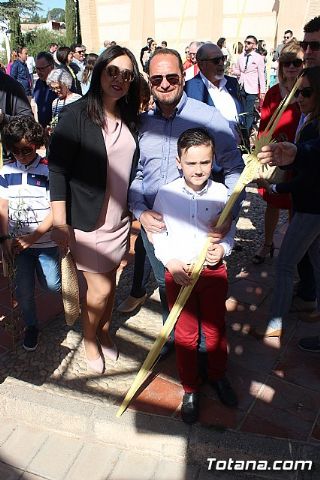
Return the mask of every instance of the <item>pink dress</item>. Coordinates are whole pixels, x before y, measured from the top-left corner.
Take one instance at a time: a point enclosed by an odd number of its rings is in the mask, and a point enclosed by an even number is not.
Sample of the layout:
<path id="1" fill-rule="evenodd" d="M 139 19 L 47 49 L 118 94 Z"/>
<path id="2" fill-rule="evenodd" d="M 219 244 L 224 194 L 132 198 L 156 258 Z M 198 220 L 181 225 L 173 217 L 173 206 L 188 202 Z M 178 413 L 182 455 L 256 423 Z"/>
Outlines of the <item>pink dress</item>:
<path id="1" fill-rule="evenodd" d="M 75 240 L 71 245 L 71 251 L 79 270 L 94 273 L 104 273 L 109 272 L 118 267 L 127 249 L 130 226 L 129 212 L 127 205 L 127 194 L 133 157 L 136 146 L 134 139 L 127 126 L 119 120 L 115 121 L 107 118 L 107 131 L 102 130 L 108 155 L 107 182 L 105 199 L 95 231 L 85 232 L 74 228 Z M 90 161 L 87 166 L 90 168 Z"/>

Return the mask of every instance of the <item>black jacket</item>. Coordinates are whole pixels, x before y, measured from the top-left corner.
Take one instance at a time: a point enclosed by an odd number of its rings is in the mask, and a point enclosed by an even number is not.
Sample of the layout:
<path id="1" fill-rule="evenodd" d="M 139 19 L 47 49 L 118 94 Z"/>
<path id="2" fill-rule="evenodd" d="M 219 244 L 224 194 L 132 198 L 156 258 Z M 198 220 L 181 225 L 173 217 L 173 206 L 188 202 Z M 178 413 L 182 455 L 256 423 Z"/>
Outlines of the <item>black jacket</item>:
<path id="1" fill-rule="evenodd" d="M 85 231 L 94 231 L 105 197 L 107 173 L 107 154 L 101 128 L 92 122 L 86 114 L 87 99 L 83 98 L 63 109 L 58 123 L 53 133 L 49 148 L 50 193 L 51 201 L 66 201 L 67 211 L 67 223 L 73 227 Z M 133 135 L 137 145 L 132 164 L 130 181 L 133 180 L 139 156 L 137 138 Z"/>
<path id="2" fill-rule="evenodd" d="M 295 174 L 291 181 L 283 183 L 277 184 L 276 189 L 278 193 L 292 193 L 293 209 L 295 212 L 315 214 L 320 214 L 320 163 L 319 152 L 315 152 L 310 154 L 308 158 L 306 153 L 303 155 L 300 154 L 292 164 L 282 169 L 289 170 L 293 170 Z M 299 145 L 303 145 L 312 140 L 319 139 L 319 121 L 317 120 L 307 124 L 301 129 L 298 141 L 296 143 L 299 151 Z"/>

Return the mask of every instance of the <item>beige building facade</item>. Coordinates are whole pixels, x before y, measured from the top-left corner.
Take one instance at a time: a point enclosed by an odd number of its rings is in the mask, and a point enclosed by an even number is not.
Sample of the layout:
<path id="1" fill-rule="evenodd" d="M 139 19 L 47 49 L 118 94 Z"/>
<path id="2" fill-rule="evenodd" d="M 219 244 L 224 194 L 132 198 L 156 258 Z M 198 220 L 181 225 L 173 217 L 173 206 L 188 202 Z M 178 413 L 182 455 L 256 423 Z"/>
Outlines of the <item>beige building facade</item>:
<path id="1" fill-rule="evenodd" d="M 98 52 L 102 46 L 104 40 L 115 40 L 118 44 L 129 47 L 138 57 L 141 48 L 146 44 L 146 37 L 151 36 L 160 44 L 162 40 L 166 40 L 169 47 L 175 48 L 183 55 L 185 47 L 191 40 L 217 41 L 219 37 L 226 37 L 229 49 L 237 41 L 243 41 L 246 35 L 251 34 L 266 41 L 268 51 L 282 41 L 283 34 L 286 29 L 291 29 L 298 40 L 302 38 L 304 24 L 313 17 L 320 14 L 320 0 L 300 0 L 300 2 L 289 0 L 111 0 L 79 0 L 80 10 L 80 19 L 83 43 L 87 46 L 87 51 Z"/>

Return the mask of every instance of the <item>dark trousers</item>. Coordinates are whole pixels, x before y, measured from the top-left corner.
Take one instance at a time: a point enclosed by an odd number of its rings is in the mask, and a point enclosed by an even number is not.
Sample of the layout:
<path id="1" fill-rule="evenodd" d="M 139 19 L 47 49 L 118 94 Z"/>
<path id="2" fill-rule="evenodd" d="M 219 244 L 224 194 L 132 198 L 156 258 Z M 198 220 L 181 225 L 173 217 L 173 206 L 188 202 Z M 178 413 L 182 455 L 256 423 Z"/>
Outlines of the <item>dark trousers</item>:
<path id="1" fill-rule="evenodd" d="M 134 249 L 135 253 L 134 266 L 133 281 L 131 290 L 130 295 L 136 298 L 143 297 L 146 293 L 146 287 L 151 271 L 151 265 L 148 257 L 146 253 L 141 235 L 141 231 L 136 239 Z"/>
<path id="2" fill-rule="evenodd" d="M 313 268 L 308 253 L 306 253 L 302 259 L 298 264 L 297 267 L 300 280 L 297 292 L 297 295 L 306 301 L 312 301 L 316 300 L 316 285 Z"/>
<path id="3" fill-rule="evenodd" d="M 186 393 L 198 392 L 200 380 L 198 369 L 198 346 L 201 326 L 205 339 L 208 367 L 208 378 L 212 381 L 222 378 L 226 372 L 227 354 L 227 345 L 225 329 L 225 303 L 228 286 L 225 266 L 221 263 L 215 267 L 205 268 L 202 272 L 187 301 L 180 315 L 175 328 L 175 344 L 177 365 L 182 385 Z M 171 274 L 166 271 L 165 278 L 169 307 L 172 308 L 180 290 L 180 285 L 175 283 Z"/>
<path id="4" fill-rule="evenodd" d="M 244 91 L 244 89 L 241 89 L 241 94 L 243 101 L 244 111 L 246 115 L 244 117 L 244 124 L 247 130 L 249 135 L 250 135 L 250 131 L 253 123 L 254 115 L 254 109 L 255 103 L 259 95 L 255 94 L 250 94 Z"/>

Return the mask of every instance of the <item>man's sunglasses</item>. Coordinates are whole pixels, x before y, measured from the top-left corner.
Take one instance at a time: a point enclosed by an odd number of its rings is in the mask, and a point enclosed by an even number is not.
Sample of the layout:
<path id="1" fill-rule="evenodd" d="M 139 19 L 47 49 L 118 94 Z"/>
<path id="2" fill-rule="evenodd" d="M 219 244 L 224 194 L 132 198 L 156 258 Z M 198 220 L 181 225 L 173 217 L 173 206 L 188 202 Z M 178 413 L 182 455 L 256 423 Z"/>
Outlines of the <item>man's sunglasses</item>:
<path id="1" fill-rule="evenodd" d="M 34 151 L 34 149 L 32 148 L 24 148 L 20 149 L 13 147 L 10 150 L 13 155 L 17 156 L 21 156 L 25 157 L 31 155 Z"/>
<path id="2" fill-rule="evenodd" d="M 249 41 L 245 40 L 244 42 L 245 44 L 249 44 L 250 45 L 256 43 L 252 41 Z"/>
<path id="3" fill-rule="evenodd" d="M 308 45 L 311 50 L 316 51 L 320 50 L 320 42 L 318 41 L 300 41 L 300 47 L 305 51 L 306 51 L 308 47 Z"/>
<path id="4" fill-rule="evenodd" d="M 165 75 L 154 75 L 149 78 L 151 85 L 155 87 L 160 86 L 164 78 L 165 78 L 167 82 L 171 85 L 178 85 L 180 82 L 180 76 L 177 74 L 169 74 Z"/>
<path id="5" fill-rule="evenodd" d="M 131 82 L 134 80 L 134 75 L 133 71 L 127 69 L 121 70 L 117 66 L 113 65 L 110 65 L 105 68 L 105 70 L 108 76 L 114 79 L 118 78 L 120 75 L 124 83 Z"/>
<path id="6" fill-rule="evenodd" d="M 284 67 L 290 67 L 292 65 L 297 68 L 301 66 L 303 64 L 303 60 L 301 59 L 294 59 L 296 60 L 286 61 L 281 62 Z"/>
<path id="7" fill-rule="evenodd" d="M 227 60 L 227 56 L 225 55 L 217 57 L 213 58 L 207 59 L 204 61 L 210 62 L 216 65 L 217 65 L 221 62 L 223 62 L 223 63 Z"/>
<path id="8" fill-rule="evenodd" d="M 297 99 L 298 98 L 300 94 L 305 98 L 310 98 L 312 96 L 313 92 L 313 88 L 311 87 L 306 87 L 302 89 L 297 89 L 294 95 Z"/>

